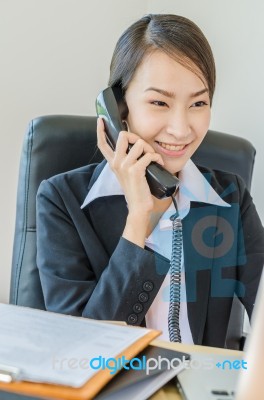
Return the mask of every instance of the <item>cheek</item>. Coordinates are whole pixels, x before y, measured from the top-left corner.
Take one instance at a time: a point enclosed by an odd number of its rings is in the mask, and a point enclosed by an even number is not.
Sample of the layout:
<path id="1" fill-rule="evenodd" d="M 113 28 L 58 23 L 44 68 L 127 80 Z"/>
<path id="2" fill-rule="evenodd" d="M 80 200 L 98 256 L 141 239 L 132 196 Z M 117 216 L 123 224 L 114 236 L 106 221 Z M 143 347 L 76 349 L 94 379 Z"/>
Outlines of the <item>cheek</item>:
<path id="1" fill-rule="evenodd" d="M 210 120 L 211 116 L 211 112 L 210 111 L 207 113 L 201 118 L 195 121 L 195 129 L 197 137 L 198 137 L 202 140 L 206 134 L 209 128 Z"/>
<path id="2" fill-rule="evenodd" d="M 129 128 L 130 131 L 138 135 L 143 139 L 147 141 L 148 140 L 152 139 L 156 134 L 158 130 L 157 121 L 156 119 L 155 121 L 149 116 L 151 115 L 146 115 L 146 113 L 139 109 L 137 111 L 129 113 L 127 120 Z"/>

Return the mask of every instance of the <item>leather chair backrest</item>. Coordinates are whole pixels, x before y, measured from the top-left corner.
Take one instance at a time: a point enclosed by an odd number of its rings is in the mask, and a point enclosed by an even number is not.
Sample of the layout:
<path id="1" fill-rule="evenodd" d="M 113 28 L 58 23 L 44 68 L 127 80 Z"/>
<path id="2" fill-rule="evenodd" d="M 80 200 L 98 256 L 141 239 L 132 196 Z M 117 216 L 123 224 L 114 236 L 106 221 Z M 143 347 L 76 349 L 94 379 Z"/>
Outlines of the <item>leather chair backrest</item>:
<path id="1" fill-rule="evenodd" d="M 17 207 L 12 266 L 10 296 L 10 303 L 41 309 L 45 308 L 36 261 L 36 194 L 41 181 L 57 174 L 94 162 L 102 161 L 102 156 L 96 145 L 96 117 L 72 116 L 43 116 L 31 121 L 25 136 L 22 152 L 20 166 L 17 199 Z M 238 174 L 243 177 L 249 190 L 250 188 L 255 156 L 255 149 L 248 141 L 239 137 L 209 130 L 207 136 L 193 158 L 197 164 Z"/>

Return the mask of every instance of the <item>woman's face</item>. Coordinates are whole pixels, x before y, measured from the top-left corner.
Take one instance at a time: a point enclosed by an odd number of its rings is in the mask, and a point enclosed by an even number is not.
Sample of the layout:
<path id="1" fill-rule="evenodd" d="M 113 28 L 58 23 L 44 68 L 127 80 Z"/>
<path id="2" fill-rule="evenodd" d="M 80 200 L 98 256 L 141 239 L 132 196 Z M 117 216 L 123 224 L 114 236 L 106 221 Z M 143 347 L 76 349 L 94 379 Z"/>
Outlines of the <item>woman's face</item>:
<path id="1" fill-rule="evenodd" d="M 138 68 L 127 89 L 125 96 L 129 111 L 127 121 L 130 131 L 138 135 L 152 146 L 156 152 L 162 156 L 166 169 L 172 173 L 179 172 L 201 143 L 208 129 L 210 120 L 210 103 L 208 89 L 198 76 L 161 51 L 156 51 L 145 58 Z"/>

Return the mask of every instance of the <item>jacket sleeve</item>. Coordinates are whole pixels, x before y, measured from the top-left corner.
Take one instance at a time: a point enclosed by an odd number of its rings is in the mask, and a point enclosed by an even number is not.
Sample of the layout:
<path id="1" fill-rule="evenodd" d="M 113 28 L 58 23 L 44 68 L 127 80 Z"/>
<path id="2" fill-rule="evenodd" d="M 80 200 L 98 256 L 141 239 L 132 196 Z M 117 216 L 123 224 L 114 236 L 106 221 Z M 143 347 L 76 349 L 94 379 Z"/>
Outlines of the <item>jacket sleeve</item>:
<path id="1" fill-rule="evenodd" d="M 238 253 L 243 253 L 245 250 L 246 262 L 238 266 L 238 281 L 242 283 L 242 292 L 238 291 L 238 296 L 245 307 L 250 318 L 251 316 L 255 301 L 257 291 L 264 263 L 264 230 L 252 199 L 241 178 L 237 177 L 237 182 L 240 193 L 240 198 L 241 226 L 243 233 L 244 243 L 240 244 L 244 249 L 238 249 Z"/>
<path id="2" fill-rule="evenodd" d="M 37 260 L 46 308 L 51 311 L 73 315 L 77 315 L 97 319 L 125 321 L 130 324 L 140 325 L 143 321 L 146 313 L 154 299 L 170 266 L 168 260 L 162 256 L 140 247 L 121 237 L 112 255 L 108 255 L 89 221 L 83 213 L 79 205 L 75 207 L 74 213 L 69 208 L 62 197 L 59 190 L 49 181 L 43 181 L 39 189 L 37 197 Z M 71 203 L 77 200 L 72 197 Z"/>

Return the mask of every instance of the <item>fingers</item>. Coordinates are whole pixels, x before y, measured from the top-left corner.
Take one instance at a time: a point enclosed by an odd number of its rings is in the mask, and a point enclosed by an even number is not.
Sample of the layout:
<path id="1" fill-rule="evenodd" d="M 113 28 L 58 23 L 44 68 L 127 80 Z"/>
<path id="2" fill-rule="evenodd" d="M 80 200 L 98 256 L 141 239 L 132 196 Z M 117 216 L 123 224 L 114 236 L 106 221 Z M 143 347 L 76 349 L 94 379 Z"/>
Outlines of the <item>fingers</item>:
<path id="1" fill-rule="evenodd" d="M 145 154 L 150 153 L 155 153 L 155 152 L 151 145 L 146 142 L 137 135 L 129 132 L 121 131 L 118 139 L 116 147 L 115 162 L 116 164 L 123 163 L 127 165 L 131 165 L 137 162 L 137 160 Z M 128 153 L 127 151 L 129 144 L 132 144 L 130 151 Z"/>
<path id="2" fill-rule="evenodd" d="M 141 157 L 133 167 L 134 168 L 139 172 L 143 170 L 144 172 L 151 162 L 156 162 L 163 166 L 164 166 L 164 163 L 162 157 L 157 153 L 146 153 Z"/>
<path id="3" fill-rule="evenodd" d="M 117 169 L 122 164 L 125 168 L 138 163 L 138 169 L 145 168 L 153 161 L 160 163 L 162 165 L 164 165 L 161 155 L 155 152 L 152 146 L 135 134 L 130 132 L 122 131 L 120 133 L 116 145 L 116 149 L 114 152 L 108 143 L 106 137 L 104 122 L 102 118 L 97 118 L 97 141 L 98 147 L 106 159 L 113 168 L 113 169 Z M 133 145 L 128 154 L 127 151 L 129 144 Z"/>
<path id="4" fill-rule="evenodd" d="M 145 142 L 143 140 L 139 139 L 133 146 L 130 150 L 127 156 L 123 161 L 123 163 L 122 163 L 124 167 L 129 167 L 137 164 L 140 170 L 143 166 L 145 167 L 147 166 L 153 161 L 160 163 L 161 165 L 165 165 L 164 164 L 163 160 L 160 154 L 154 152 L 153 148 Z"/>
<path id="5" fill-rule="evenodd" d="M 116 148 L 115 153 L 107 141 L 105 127 L 104 122 L 102 118 L 97 118 L 97 143 L 98 147 L 108 162 L 111 162 L 115 156 L 119 159 L 126 157 L 129 144 L 133 144 L 140 140 L 142 142 L 138 144 L 139 153 L 137 159 L 143 152 L 154 152 L 151 146 L 145 142 L 141 139 L 139 139 L 139 136 L 133 133 L 122 131 L 120 133 L 116 144 Z M 145 146 L 142 146 L 143 141 L 145 144 Z M 141 153 L 140 151 L 141 148 Z"/>

